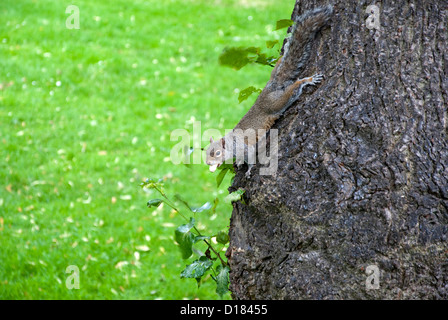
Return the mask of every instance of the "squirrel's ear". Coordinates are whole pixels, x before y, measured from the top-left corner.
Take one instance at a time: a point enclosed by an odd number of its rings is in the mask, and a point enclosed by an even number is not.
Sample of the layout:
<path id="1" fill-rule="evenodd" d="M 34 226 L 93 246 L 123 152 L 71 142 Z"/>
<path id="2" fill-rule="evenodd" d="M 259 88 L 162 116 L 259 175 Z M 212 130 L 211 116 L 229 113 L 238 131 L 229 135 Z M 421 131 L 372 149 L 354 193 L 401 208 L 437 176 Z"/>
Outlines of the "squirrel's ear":
<path id="1" fill-rule="evenodd" d="M 210 137 L 210 143 L 213 143 L 213 137 Z"/>
<path id="2" fill-rule="evenodd" d="M 225 148 L 225 139 L 221 139 L 222 143 L 222 148 L 226 149 Z"/>

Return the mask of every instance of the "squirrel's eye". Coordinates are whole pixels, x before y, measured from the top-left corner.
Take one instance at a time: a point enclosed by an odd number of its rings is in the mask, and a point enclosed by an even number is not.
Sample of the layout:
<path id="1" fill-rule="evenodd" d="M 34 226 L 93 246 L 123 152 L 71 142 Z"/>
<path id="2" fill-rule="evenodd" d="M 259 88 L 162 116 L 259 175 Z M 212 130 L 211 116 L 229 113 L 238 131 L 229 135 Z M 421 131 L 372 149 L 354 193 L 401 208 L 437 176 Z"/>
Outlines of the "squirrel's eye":
<path id="1" fill-rule="evenodd" d="M 221 151 L 218 150 L 218 152 L 217 150 L 215 154 L 218 158 L 221 154 Z"/>

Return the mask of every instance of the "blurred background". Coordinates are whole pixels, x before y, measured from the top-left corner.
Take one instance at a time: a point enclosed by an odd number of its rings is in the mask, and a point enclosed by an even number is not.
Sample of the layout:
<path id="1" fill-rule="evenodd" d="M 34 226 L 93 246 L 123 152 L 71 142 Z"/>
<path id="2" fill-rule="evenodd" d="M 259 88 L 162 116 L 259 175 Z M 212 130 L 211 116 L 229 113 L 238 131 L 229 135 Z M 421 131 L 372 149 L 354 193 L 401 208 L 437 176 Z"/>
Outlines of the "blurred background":
<path id="1" fill-rule="evenodd" d="M 222 200 L 228 193 L 229 175 L 218 189 L 213 175 L 204 164 L 191 166 L 175 165 L 170 161 L 170 150 L 178 141 L 170 141 L 170 133 L 176 129 L 192 130 L 193 121 L 201 121 L 202 130 L 233 128 L 253 103 L 255 95 L 239 105 L 238 92 L 249 86 L 263 88 L 270 75 L 271 67 L 250 65 L 238 71 L 218 65 L 218 56 L 226 46 L 266 46 L 266 41 L 283 39 L 286 30 L 273 31 L 277 20 L 290 18 L 294 0 L 254 0 L 90 1 L 2 0 L 0 7 L 0 299 L 221 299 L 215 292 L 216 286 L 210 277 L 199 288 L 194 280 L 179 278 L 187 262 L 182 260 L 173 238 L 175 228 L 185 221 L 168 207 L 147 208 L 146 201 L 159 195 L 140 189 L 139 184 L 148 177 L 164 179 L 167 195 L 179 194 L 192 205 L 199 206 L 218 197 L 220 201 L 215 214 L 204 213 L 200 216 L 198 228 L 209 235 L 228 228 L 232 206 Z M 80 271 L 80 288 L 72 290 L 66 288 L 66 267 L 76 265 Z M 73 22 L 66 10 L 71 4 L 79 8 L 79 28 L 69 29 Z"/>

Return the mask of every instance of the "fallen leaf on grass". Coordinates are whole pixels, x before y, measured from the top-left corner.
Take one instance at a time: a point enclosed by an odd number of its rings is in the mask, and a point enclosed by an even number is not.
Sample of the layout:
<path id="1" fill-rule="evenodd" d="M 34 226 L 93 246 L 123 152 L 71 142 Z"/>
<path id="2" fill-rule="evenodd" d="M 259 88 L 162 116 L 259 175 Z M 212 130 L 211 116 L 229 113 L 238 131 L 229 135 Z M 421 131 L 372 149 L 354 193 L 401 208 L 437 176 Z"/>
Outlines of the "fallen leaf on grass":
<path id="1" fill-rule="evenodd" d="M 150 251 L 150 248 L 146 245 L 139 245 L 141 246 L 136 246 L 136 248 L 137 250 L 145 252 Z"/>
<path id="2" fill-rule="evenodd" d="M 168 222 L 167 223 L 163 223 L 162 226 L 165 227 L 175 227 L 175 224 Z"/>
<path id="3" fill-rule="evenodd" d="M 122 261 L 118 262 L 115 266 L 115 268 L 119 269 L 121 270 L 123 266 L 127 265 L 130 263 L 127 261 Z"/>

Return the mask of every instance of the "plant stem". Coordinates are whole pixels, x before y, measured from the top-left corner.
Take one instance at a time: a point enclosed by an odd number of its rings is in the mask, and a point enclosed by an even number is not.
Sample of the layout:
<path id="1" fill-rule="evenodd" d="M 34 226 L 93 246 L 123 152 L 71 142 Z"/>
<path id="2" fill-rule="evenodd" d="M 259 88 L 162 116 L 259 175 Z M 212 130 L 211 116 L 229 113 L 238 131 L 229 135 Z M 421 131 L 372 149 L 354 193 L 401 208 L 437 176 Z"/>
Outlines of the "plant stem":
<path id="1" fill-rule="evenodd" d="M 219 259 L 224 266 L 227 266 L 227 264 L 221 257 L 219 253 L 215 251 L 215 249 L 211 246 L 213 245 L 209 244 L 207 240 L 203 239 L 203 240 L 208 246 L 215 254 Z M 194 226 L 195 230 L 198 230 L 195 228 Z"/>
<path id="2" fill-rule="evenodd" d="M 172 203 L 171 205 L 171 201 L 159 188 L 155 187 L 156 190 L 166 199 L 165 203 L 174 210 L 180 215 L 187 221 L 189 221 Z M 210 250 L 214 252 L 217 257 L 218 257 L 222 264 L 222 265 L 227 266 L 227 263 L 222 259 L 220 255 L 207 240 L 203 239 L 203 240 L 207 245 Z M 202 236 L 202 235 L 198 229 L 194 225 L 194 229 L 198 234 L 198 236 Z"/>

